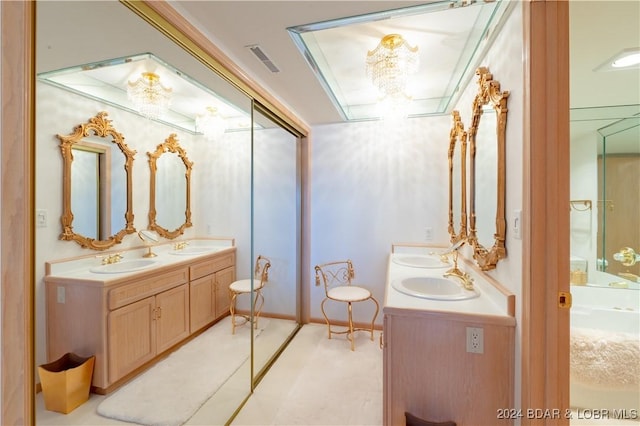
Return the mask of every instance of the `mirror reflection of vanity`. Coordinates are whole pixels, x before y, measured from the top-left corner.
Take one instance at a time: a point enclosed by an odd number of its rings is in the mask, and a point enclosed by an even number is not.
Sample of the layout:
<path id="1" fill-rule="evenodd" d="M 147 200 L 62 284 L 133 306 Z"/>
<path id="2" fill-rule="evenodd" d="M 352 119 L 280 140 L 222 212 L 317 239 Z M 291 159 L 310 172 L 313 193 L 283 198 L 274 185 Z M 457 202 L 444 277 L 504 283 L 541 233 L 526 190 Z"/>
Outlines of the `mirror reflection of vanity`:
<path id="1" fill-rule="evenodd" d="M 450 141 L 448 154 L 449 170 L 449 218 L 448 231 L 450 235 L 450 239 L 452 243 L 463 242 L 467 237 L 467 175 L 466 171 L 467 159 L 467 134 L 458 111 L 452 111 L 453 124 L 450 133 Z"/>
<path id="2" fill-rule="evenodd" d="M 172 133 L 163 143 L 158 145 L 154 152 L 148 152 L 150 171 L 150 195 L 149 218 L 149 229 L 156 231 L 161 237 L 173 239 L 184 233 L 185 228 L 192 226 L 191 219 L 191 173 L 193 162 L 189 160 L 186 151 L 180 146 L 176 134 Z"/>
<path id="3" fill-rule="evenodd" d="M 254 258 L 261 253 L 272 260 L 271 280 L 263 292 L 266 301 L 260 319 L 267 328 L 252 333 L 250 326 L 245 327 L 246 353 L 255 355 L 229 376 L 208 403 L 218 417 L 205 420 L 225 423 L 232 416 L 299 326 L 298 292 L 300 287 L 301 193 L 300 157 L 302 130 L 250 90 L 155 13 L 148 5 L 117 2 L 38 2 L 37 59 L 39 74 L 80 67 L 94 73 L 89 84 L 85 81 L 69 82 L 71 88 L 63 88 L 61 81 L 37 79 L 37 164 L 40 180 L 36 188 L 37 206 L 45 207 L 53 217 L 59 209 L 64 225 L 66 216 L 77 236 L 81 216 L 93 217 L 109 203 L 113 213 L 105 217 L 124 216 L 127 230 L 119 243 L 126 260 L 155 262 L 162 258 L 163 246 L 173 247 L 172 238 L 187 241 L 200 238 L 229 237 L 235 245 L 235 275 L 238 279 L 252 277 Z M 200 87 L 214 94 L 249 119 L 216 139 L 208 139 L 198 129 L 190 130 L 159 120 L 150 120 L 127 108 L 79 94 L 80 86 L 101 86 L 98 74 L 109 72 L 106 64 L 114 59 L 138 58 L 140 52 L 151 52 Z M 76 164 L 51 154 L 52 149 L 58 150 L 55 137 L 96 114 L 104 110 L 132 149 L 131 160 L 122 149 L 107 149 L 113 142 L 90 136 L 82 138 L 73 154 Z M 56 226 L 38 229 L 36 264 L 77 256 L 100 265 L 94 251 L 113 247 L 92 242 L 91 251 L 58 238 L 60 233 Z M 80 176 L 80 165 L 85 169 L 113 170 L 104 185 L 92 185 L 88 195 L 94 202 L 79 201 L 82 183 L 69 183 L 69 213 L 65 216 L 56 191 L 62 192 L 63 165 L 75 168 L 68 174 Z M 36 364 L 45 363 L 45 312 L 37 311 Z M 111 218 L 111 233 L 107 227 L 91 226 L 81 238 L 90 239 L 94 231 L 101 238 L 117 231 L 121 225 Z M 109 22 L 118 22 L 122 31 L 105 33 L 95 27 L 96 15 Z M 133 231 L 152 227 L 160 240 L 143 240 Z M 36 273 L 36 298 L 42 300 L 44 291 L 43 277 L 38 266 Z M 173 138 L 183 150 L 157 152 L 158 142 L 173 144 Z M 154 167 L 144 167 L 145 153 L 157 153 Z M 261 344 L 257 338 L 262 332 L 269 335 L 268 344 Z M 92 209 L 81 210 L 80 205 L 95 204 Z M 194 158 L 198 171 L 190 173 Z M 141 258 L 126 257 L 131 250 Z M 172 256 L 176 263 L 188 257 Z M 255 107 L 255 124 L 250 121 Z M 145 21 L 150 16 L 155 27 Z M 121 77 L 125 85 L 130 75 Z M 277 327 L 286 320 L 287 327 Z"/>
<path id="4" fill-rule="evenodd" d="M 97 250 L 107 249 L 122 241 L 125 235 L 135 232 L 133 225 L 132 200 L 132 171 L 133 159 L 136 152 L 125 143 L 124 138 L 112 125 L 104 110 L 84 123 L 76 125 L 72 133 L 66 135 L 58 134 L 63 161 L 63 210 L 61 221 L 63 229 L 60 239 L 74 241 L 82 246 Z"/>

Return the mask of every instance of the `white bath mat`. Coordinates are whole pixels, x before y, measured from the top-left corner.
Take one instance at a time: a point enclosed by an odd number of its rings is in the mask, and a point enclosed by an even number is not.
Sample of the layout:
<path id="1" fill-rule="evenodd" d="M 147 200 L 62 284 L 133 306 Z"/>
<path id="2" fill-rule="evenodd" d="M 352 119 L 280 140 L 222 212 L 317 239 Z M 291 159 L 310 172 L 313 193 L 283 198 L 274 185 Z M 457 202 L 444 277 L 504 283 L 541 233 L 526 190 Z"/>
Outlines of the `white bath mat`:
<path id="1" fill-rule="evenodd" d="M 571 380 L 589 386 L 603 389 L 632 390 L 637 390 L 640 383 L 640 342 L 637 334 L 614 332 L 593 329 L 572 327 L 571 331 L 570 352 L 570 366 Z"/>
<path id="2" fill-rule="evenodd" d="M 98 414 L 114 419 L 146 425 L 176 426 L 185 423 L 250 356 L 250 327 L 237 327 L 235 336 L 231 334 L 231 326 L 229 317 L 227 317 L 129 383 L 105 399 L 97 408 Z M 268 320 L 262 318 L 253 336 L 258 336 L 268 324 Z"/>

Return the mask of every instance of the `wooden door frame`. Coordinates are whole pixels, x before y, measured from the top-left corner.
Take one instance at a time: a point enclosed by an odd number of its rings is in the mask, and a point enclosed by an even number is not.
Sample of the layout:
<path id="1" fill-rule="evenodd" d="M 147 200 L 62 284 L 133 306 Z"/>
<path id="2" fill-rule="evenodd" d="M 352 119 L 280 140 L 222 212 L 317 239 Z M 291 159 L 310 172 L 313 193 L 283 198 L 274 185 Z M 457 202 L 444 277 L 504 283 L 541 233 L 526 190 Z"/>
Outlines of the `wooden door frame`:
<path id="1" fill-rule="evenodd" d="M 558 301 L 559 291 L 569 291 L 569 60 L 569 5 L 567 0 L 554 1 L 530 0 L 523 3 L 525 87 L 523 144 L 523 210 L 525 214 L 523 252 L 522 325 L 521 407 L 523 411 L 522 425 L 537 424 L 569 425 L 569 420 L 565 415 L 569 406 L 569 309 L 559 308 Z M 527 409 L 559 409 L 559 417 L 541 420 L 527 414 Z"/>
<path id="2" fill-rule="evenodd" d="M 522 365 L 521 408 L 562 408 L 568 406 L 568 313 L 557 309 L 557 291 L 568 286 L 568 240 L 568 207 L 564 202 L 568 200 L 568 5 L 566 0 L 556 1 L 531 0 L 524 3 L 525 47 L 525 119 L 524 144 L 524 232 L 522 340 Z M 35 424 L 34 375 L 34 196 L 34 108 L 35 4 L 31 2 L 1 2 L 2 60 L 2 155 L 1 162 L 2 212 L 1 216 L 2 244 L 0 267 L 2 274 L 2 351 L 1 355 L 2 397 L 1 424 Z M 568 424 L 567 420 L 538 420 L 525 418 L 522 424 Z"/>
<path id="3" fill-rule="evenodd" d="M 13 425 L 26 425 L 35 423 L 34 358 L 34 297 L 35 281 L 34 264 L 34 180 L 34 132 L 35 100 L 33 83 L 35 70 L 35 7 L 33 2 L 27 1 L 4 2 L 0 2 L 2 53 L 1 74 L 2 78 L 1 143 L 1 178 L 2 196 L 1 227 L 2 231 L 0 268 L 2 276 L 1 338 L 2 408 L 0 416 L 0 424 Z"/>

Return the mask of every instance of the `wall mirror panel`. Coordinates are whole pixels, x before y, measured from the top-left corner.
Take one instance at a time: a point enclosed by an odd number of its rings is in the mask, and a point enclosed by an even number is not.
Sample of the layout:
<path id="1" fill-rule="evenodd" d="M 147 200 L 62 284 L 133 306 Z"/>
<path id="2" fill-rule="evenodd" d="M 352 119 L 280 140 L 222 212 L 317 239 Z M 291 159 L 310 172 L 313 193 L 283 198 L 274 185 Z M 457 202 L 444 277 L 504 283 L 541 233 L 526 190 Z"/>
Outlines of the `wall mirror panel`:
<path id="1" fill-rule="evenodd" d="M 125 235 L 135 232 L 132 208 L 132 170 L 135 151 L 126 144 L 124 136 L 114 128 L 106 112 L 102 111 L 84 123 L 75 126 L 72 133 L 66 135 L 58 134 L 63 162 L 62 188 L 63 194 L 63 206 L 61 220 L 63 229 L 59 239 L 70 241 L 75 241 L 83 247 L 96 250 L 105 250 L 121 242 Z"/>
<path id="2" fill-rule="evenodd" d="M 638 253 L 640 245 L 640 228 L 636 225 L 640 212 L 640 202 L 636 184 L 640 179 L 640 105 L 613 105 L 605 107 L 575 108 L 571 110 L 571 197 L 570 206 L 571 272 L 585 271 L 589 285 L 610 288 L 610 283 L 617 283 L 631 289 L 639 289 L 640 263 L 626 265 L 615 258 L 627 247 Z"/>
<path id="3" fill-rule="evenodd" d="M 467 178 L 466 174 L 467 158 L 467 134 L 465 130 L 458 111 L 452 111 L 453 124 L 450 133 L 450 142 L 448 154 L 449 168 L 449 220 L 448 231 L 450 235 L 452 244 L 467 238 L 467 212 L 466 189 Z"/>
<path id="4" fill-rule="evenodd" d="M 499 82 L 494 79 L 487 68 L 481 66 L 476 72 L 478 79 L 478 92 L 472 105 L 472 122 L 469 129 L 470 151 L 470 218 L 469 241 L 474 251 L 474 258 L 482 270 L 494 269 L 500 259 L 506 256 L 505 238 L 506 234 L 505 198 L 506 163 L 505 156 L 508 91 L 501 91 Z"/>
<path id="5" fill-rule="evenodd" d="M 156 147 L 173 133 L 188 156 L 188 164 L 178 153 L 164 152 L 156 158 L 154 199 L 157 224 L 169 232 L 164 235 L 157 229 L 162 244 L 176 230 L 183 228 L 185 239 L 196 237 L 232 238 L 236 247 L 236 277 L 251 277 L 258 250 L 272 257 L 272 281 L 265 290 L 265 301 L 260 320 L 263 331 L 248 326 L 235 334 L 233 347 L 220 345 L 221 354 L 235 362 L 230 370 L 228 363 L 206 358 L 195 360 L 213 367 L 221 385 L 191 420 L 195 424 L 226 424 L 250 393 L 253 385 L 298 328 L 298 287 L 300 280 L 300 180 L 299 139 L 264 106 L 255 113 L 260 122 L 252 123 L 252 97 L 231 82 L 235 80 L 216 68 L 218 63 L 201 52 L 195 57 L 196 47 L 141 3 L 103 2 L 37 2 L 36 75 L 80 66 L 86 70 L 107 73 L 106 65 L 148 52 L 179 70 L 192 84 L 215 95 L 222 103 L 220 110 L 229 107 L 237 113 L 235 126 L 211 139 L 190 121 L 186 124 L 146 118 L 128 107 L 117 106 L 114 100 L 127 98 L 124 89 L 109 101 L 101 100 L 99 94 L 80 94 L 78 86 L 108 87 L 94 74 L 77 86 L 40 78 L 36 80 L 37 164 L 39 180 L 36 189 L 36 205 L 54 214 L 62 197 L 61 160 L 49 154 L 61 129 L 70 129 L 100 111 L 107 111 L 136 153 L 131 186 L 136 195 L 133 205 L 136 229 L 148 228 L 151 199 L 151 167 L 144 167 L 146 152 L 156 153 Z M 46 325 L 42 264 L 58 258 L 86 255 L 80 246 L 73 247 L 58 239 L 60 231 L 56 226 L 37 228 L 36 259 L 36 343 L 35 366 L 46 363 Z M 147 248 L 136 234 L 123 239 L 123 246 Z M 192 99 L 174 91 L 174 105 L 194 103 Z M 221 332 L 231 335 L 228 319 L 224 318 L 213 327 L 224 327 Z M 108 25 L 96 25 L 97 16 L 103 22 L 118 23 L 118 32 Z M 120 79 L 125 88 L 131 76 L 123 74 Z M 192 161 L 197 171 L 186 178 Z M 248 315 L 253 315 L 251 299 L 246 306 Z M 117 181 L 111 180 L 111 192 Z"/>
<path id="6" fill-rule="evenodd" d="M 172 133 L 165 141 L 157 146 L 155 152 L 148 152 L 150 171 L 150 195 L 149 218 L 149 229 L 156 231 L 160 236 L 170 239 L 176 238 L 184 233 L 185 228 L 192 226 L 191 217 L 191 174 L 193 162 L 189 160 L 187 153 L 180 145 L 176 134 Z"/>
<path id="7" fill-rule="evenodd" d="M 298 293 L 297 288 L 300 281 L 300 203 L 301 198 L 299 138 L 277 121 L 263 108 L 254 102 L 253 159 L 253 176 L 252 180 L 253 194 L 253 249 L 254 257 L 259 255 L 266 256 L 270 261 L 269 280 L 261 291 L 264 303 L 258 299 L 256 307 L 260 309 L 258 323 L 254 337 L 254 379 L 258 380 L 265 372 L 265 368 L 273 355 L 283 349 L 284 345 L 298 328 Z"/>
<path id="8" fill-rule="evenodd" d="M 602 137 L 601 145 L 602 152 L 598 159 L 598 219 L 597 248 L 600 270 L 601 270 L 640 284 L 640 256 L 632 255 L 634 261 L 625 261 L 625 252 L 640 253 L 640 116 L 633 116 L 618 121 L 597 131 Z"/>

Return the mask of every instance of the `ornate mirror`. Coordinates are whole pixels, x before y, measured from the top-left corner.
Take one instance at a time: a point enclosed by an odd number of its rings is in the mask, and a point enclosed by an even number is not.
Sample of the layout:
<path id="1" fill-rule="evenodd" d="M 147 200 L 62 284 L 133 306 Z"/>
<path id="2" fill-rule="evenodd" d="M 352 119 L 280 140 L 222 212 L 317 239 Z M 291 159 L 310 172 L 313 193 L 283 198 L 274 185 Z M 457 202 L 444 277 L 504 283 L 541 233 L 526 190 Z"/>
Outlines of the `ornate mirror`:
<path id="1" fill-rule="evenodd" d="M 482 270 L 494 269 L 498 261 L 506 256 L 505 240 L 506 230 L 505 207 L 505 147 L 508 91 L 501 91 L 499 82 L 493 80 L 493 77 L 485 67 L 481 67 L 475 72 L 478 77 L 478 92 L 474 100 L 472 110 L 472 123 L 469 129 L 470 151 L 470 217 L 469 242 L 474 250 L 474 258 Z"/>
<path id="2" fill-rule="evenodd" d="M 60 239 L 74 241 L 84 247 L 96 250 L 105 250 L 121 242 L 124 236 L 134 232 L 132 206 L 132 167 L 135 151 L 130 149 L 124 141 L 124 137 L 112 126 L 106 112 L 100 112 L 94 117 L 90 118 L 88 122 L 77 125 L 71 134 L 65 135 L 58 134 L 63 161 L 63 212 L 61 219 L 63 229 Z M 113 229 L 119 229 L 114 234 Z"/>
<path id="3" fill-rule="evenodd" d="M 171 134 L 163 143 L 158 145 L 154 153 L 148 152 L 150 171 L 150 196 L 149 229 L 155 231 L 162 237 L 172 239 L 184 233 L 184 228 L 192 226 L 191 219 L 190 201 L 191 173 L 193 162 L 189 161 L 185 150 L 179 145 L 176 134 Z"/>
<path id="4" fill-rule="evenodd" d="M 448 153 L 449 175 L 449 216 L 448 231 L 450 235 L 452 244 L 467 238 L 467 216 L 466 193 L 466 164 L 467 134 L 464 130 L 464 126 L 460 118 L 459 111 L 452 111 L 453 125 L 450 134 L 450 143 Z"/>

